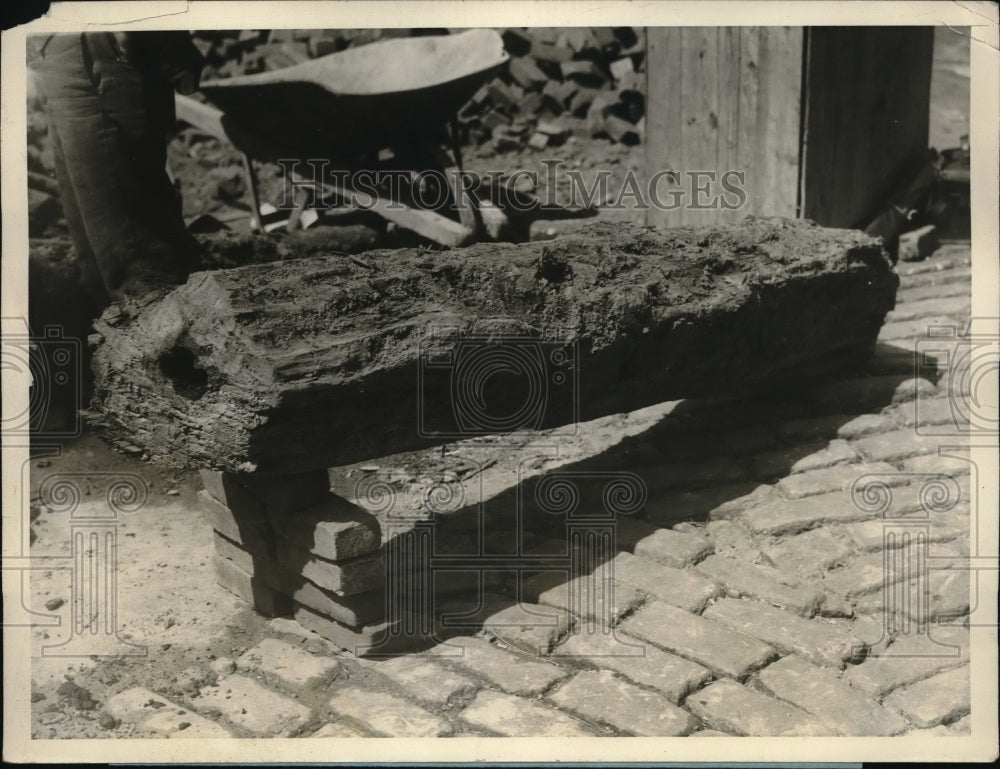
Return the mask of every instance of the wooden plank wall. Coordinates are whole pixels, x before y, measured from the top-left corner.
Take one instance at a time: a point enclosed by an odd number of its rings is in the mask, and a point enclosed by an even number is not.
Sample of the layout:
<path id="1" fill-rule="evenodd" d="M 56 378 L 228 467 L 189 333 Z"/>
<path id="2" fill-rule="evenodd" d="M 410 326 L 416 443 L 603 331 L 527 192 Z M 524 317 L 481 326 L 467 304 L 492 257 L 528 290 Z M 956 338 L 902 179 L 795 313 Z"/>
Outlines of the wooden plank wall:
<path id="1" fill-rule="evenodd" d="M 646 147 L 647 179 L 660 170 L 672 169 L 681 172 L 680 184 L 673 187 L 663 178 L 658 186 L 660 199 L 669 205 L 675 198 L 669 191 L 676 188 L 682 204 L 672 211 L 650 207 L 646 222 L 656 225 L 706 224 L 737 220 L 748 214 L 796 216 L 797 212 L 800 158 L 803 28 L 782 27 L 648 28 Z M 719 181 L 709 186 L 710 194 L 694 194 L 691 179 L 683 174 L 690 171 L 715 171 L 718 181 L 727 169 L 745 172 L 746 204 L 734 211 L 719 207 L 699 209 L 691 207 L 721 195 L 726 202 L 735 203 L 738 199 L 721 188 Z"/>
<path id="2" fill-rule="evenodd" d="M 681 201 L 674 210 L 649 208 L 646 222 L 655 225 L 713 224 L 737 220 L 749 214 L 804 216 L 827 226 L 864 227 L 927 147 L 933 32 L 932 27 L 884 28 L 693 27 L 648 29 L 646 148 L 647 178 L 664 169 L 681 171 L 678 186 L 661 179 L 658 189 L 661 202 Z M 745 171 L 746 204 L 734 211 L 721 207 L 694 208 L 707 197 L 695 191 L 686 171 L 715 171 L 718 179 L 727 170 Z M 716 182 L 708 196 L 734 200 Z"/>
<path id="3" fill-rule="evenodd" d="M 806 30 L 807 58 L 802 197 L 804 216 L 827 226 L 864 228 L 915 162 L 924 156 L 928 147 L 930 96 L 934 27 L 821 27 Z"/>

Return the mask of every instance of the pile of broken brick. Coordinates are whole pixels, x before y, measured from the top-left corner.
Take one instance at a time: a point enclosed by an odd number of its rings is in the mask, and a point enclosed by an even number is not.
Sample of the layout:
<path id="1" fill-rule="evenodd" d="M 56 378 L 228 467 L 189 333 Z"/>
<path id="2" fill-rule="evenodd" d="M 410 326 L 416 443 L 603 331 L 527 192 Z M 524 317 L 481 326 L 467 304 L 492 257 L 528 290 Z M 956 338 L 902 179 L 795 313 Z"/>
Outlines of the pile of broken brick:
<path id="1" fill-rule="evenodd" d="M 538 150 L 563 143 L 571 134 L 580 137 L 603 137 L 627 145 L 639 144 L 644 130 L 645 96 L 645 36 L 642 27 L 563 28 L 508 29 L 503 32 L 505 48 L 512 57 L 507 68 L 492 82 L 480 89 L 460 113 L 460 121 L 466 126 L 471 144 L 484 144 L 489 141 L 494 151 L 503 152 L 526 146 Z"/>

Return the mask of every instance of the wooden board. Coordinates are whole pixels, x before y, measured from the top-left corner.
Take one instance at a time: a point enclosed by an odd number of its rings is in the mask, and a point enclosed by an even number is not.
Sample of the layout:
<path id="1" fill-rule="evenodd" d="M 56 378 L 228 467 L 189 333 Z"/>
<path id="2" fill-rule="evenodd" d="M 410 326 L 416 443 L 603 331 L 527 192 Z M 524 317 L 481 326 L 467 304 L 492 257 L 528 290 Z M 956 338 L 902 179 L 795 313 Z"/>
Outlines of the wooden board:
<path id="1" fill-rule="evenodd" d="M 732 221 L 750 214 L 792 216 L 797 215 L 799 112 L 802 39 L 802 28 L 715 27 L 711 28 L 649 28 L 648 33 L 646 152 L 647 176 L 668 168 L 682 172 L 681 184 L 675 189 L 685 197 L 675 210 L 650 209 L 646 221 L 659 227 Z M 745 173 L 746 203 L 737 210 L 693 207 L 705 204 L 705 196 L 694 195 L 687 172 L 712 171 L 720 181 L 711 185 L 709 198 L 721 195 L 733 206 L 739 199 L 721 189 L 721 175 L 729 170 Z M 670 202 L 665 182 L 661 198 Z"/>

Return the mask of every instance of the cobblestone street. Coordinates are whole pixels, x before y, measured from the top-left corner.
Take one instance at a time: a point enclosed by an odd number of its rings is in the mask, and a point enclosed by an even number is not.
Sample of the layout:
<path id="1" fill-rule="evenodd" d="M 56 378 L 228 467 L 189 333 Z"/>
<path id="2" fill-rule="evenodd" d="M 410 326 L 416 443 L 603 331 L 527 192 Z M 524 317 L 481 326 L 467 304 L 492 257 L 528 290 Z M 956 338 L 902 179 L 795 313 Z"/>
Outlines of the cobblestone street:
<path id="1" fill-rule="evenodd" d="M 898 265 L 901 281 L 896 308 L 886 320 L 877 352 L 864 370 L 808 390 L 741 403 L 718 400 L 680 402 L 594 432 L 589 455 L 562 467 L 586 474 L 635 473 L 646 483 L 647 501 L 639 513 L 617 517 L 615 549 L 599 567 L 614 586 L 583 607 L 574 598 L 582 586 L 550 572 L 500 577 L 480 605 L 475 589 L 454 592 L 455 612 L 464 613 L 468 630 L 451 631 L 430 648 L 391 658 L 359 658 L 327 642 L 290 618 L 263 619 L 214 582 L 211 529 L 187 495 L 159 510 L 159 531 L 123 527 L 118 549 L 122 572 L 142 538 L 163 538 L 161 564 L 144 564 L 150 587 L 121 583 L 120 621 L 134 641 L 149 645 L 146 657 L 109 661 L 35 657 L 33 661 L 33 737 L 59 738 L 69 718 L 102 737 L 301 737 L 851 735 L 968 734 L 970 725 L 969 611 L 977 504 L 978 467 L 968 457 L 969 434 L 955 425 L 953 383 L 943 367 L 914 368 L 929 328 L 964 330 L 970 315 L 969 244 L 945 243 L 928 261 Z M 501 464 L 467 476 L 465 484 L 500 491 L 486 507 L 514 501 Z M 535 526 L 529 514 L 522 523 L 528 552 L 566 552 L 550 524 Z M 32 598 L 38 611 L 66 586 L 59 573 L 32 580 Z M 35 549 L 51 551 L 63 529 L 41 526 Z M 199 608 L 174 610 L 176 628 L 163 618 L 180 592 Z M 38 628 L 35 645 L 58 642 L 58 630 Z"/>

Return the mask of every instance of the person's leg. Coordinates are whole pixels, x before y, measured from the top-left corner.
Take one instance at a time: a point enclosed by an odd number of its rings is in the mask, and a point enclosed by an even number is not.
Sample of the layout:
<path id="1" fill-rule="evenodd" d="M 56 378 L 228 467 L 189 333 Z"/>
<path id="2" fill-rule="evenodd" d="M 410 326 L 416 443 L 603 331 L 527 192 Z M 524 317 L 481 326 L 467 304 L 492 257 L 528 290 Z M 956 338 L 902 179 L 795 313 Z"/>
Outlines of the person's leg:
<path id="1" fill-rule="evenodd" d="M 133 282 L 179 282 L 196 266 L 196 244 L 184 228 L 180 199 L 166 172 L 166 138 L 175 120 L 173 89 L 169 81 L 153 68 L 138 68 L 126 61 L 112 45 L 110 35 L 97 33 L 85 36 L 84 44 L 92 57 L 102 121 L 99 136 L 117 199 L 114 206 L 125 208 L 129 225 L 126 235 L 130 253 L 118 286 L 127 290 Z M 113 221 L 95 234 L 111 248 L 111 241 L 121 234 Z"/>
<path id="2" fill-rule="evenodd" d="M 178 199 L 166 173 L 166 133 L 173 121 L 173 101 L 169 84 L 118 59 L 112 47 L 103 45 L 99 33 L 54 37 L 36 67 L 40 89 L 45 96 L 54 133 L 61 149 L 64 186 L 77 222 L 74 238 L 81 260 L 96 264 L 110 297 L 118 298 L 122 292 L 166 285 L 182 281 L 194 266 L 194 243 L 185 232 Z"/>

